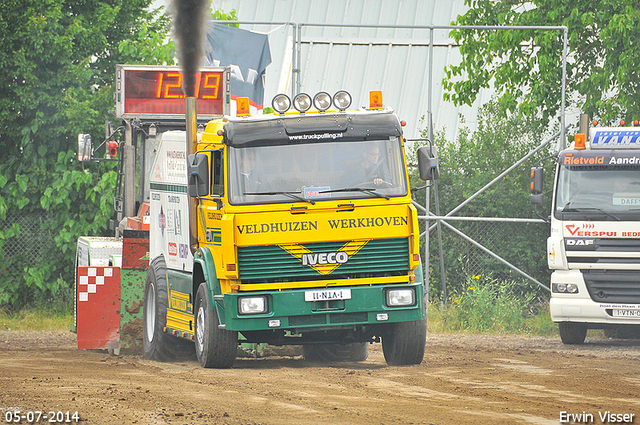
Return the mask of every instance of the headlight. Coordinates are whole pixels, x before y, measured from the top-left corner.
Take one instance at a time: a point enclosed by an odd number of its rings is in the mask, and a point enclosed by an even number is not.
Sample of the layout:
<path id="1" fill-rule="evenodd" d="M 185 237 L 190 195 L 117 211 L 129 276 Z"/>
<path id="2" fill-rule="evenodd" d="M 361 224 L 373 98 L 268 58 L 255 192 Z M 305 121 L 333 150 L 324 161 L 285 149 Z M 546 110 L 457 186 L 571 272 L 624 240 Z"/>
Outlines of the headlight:
<path id="1" fill-rule="evenodd" d="M 411 306 L 416 304 L 416 299 L 415 290 L 412 288 L 405 288 L 401 289 L 391 289 L 387 290 L 386 295 L 386 303 L 388 307 L 392 307 Z"/>
<path id="2" fill-rule="evenodd" d="M 562 283 L 552 284 L 552 292 L 555 293 L 568 293 L 575 294 L 579 292 L 578 287 L 576 284 L 569 283 L 569 284 Z"/>
<path id="3" fill-rule="evenodd" d="M 293 104 L 295 109 L 302 113 L 303 113 L 309 110 L 311 106 L 311 98 L 308 94 L 304 93 L 300 93 L 294 97 Z"/>
<path id="4" fill-rule="evenodd" d="M 352 100 L 351 95 L 347 92 L 342 90 L 335 93 L 333 98 L 333 102 L 336 108 L 342 111 L 346 110 L 351 104 Z"/>
<path id="5" fill-rule="evenodd" d="M 291 101 L 289 97 L 285 94 L 278 94 L 273 98 L 272 102 L 272 106 L 275 111 L 280 114 L 284 114 L 291 106 Z"/>
<path id="6" fill-rule="evenodd" d="M 332 99 L 329 93 L 323 92 L 319 92 L 314 96 L 313 103 L 315 108 L 320 111 L 323 112 L 330 108 L 332 103 Z"/>
<path id="7" fill-rule="evenodd" d="M 266 296 L 261 296 L 257 297 L 242 297 L 238 299 L 238 312 L 240 315 L 257 314 L 264 314 L 268 312 L 268 305 Z"/>

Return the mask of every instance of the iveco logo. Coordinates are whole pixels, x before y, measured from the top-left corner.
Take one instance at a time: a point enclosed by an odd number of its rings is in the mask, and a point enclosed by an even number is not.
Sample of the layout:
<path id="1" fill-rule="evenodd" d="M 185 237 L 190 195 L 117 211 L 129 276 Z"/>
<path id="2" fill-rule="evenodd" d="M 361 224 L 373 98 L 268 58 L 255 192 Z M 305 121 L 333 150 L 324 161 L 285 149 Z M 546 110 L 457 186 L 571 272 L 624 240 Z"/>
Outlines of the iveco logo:
<path id="1" fill-rule="evenodd" d="M 347 253 L 343 251 L 337 251 L 339 252 L 321 253 L 308 253 L 302 254 L 302 264 L 310 266 L 316 265 L 337 264 L 342 264 L 346 263 L 350 259 Z"/>
<path id="2" fill-rule="evenodd" d="M 568 246 L 585 246 L 592 245 L 594 244 L 594 240 L 580 239 L 567 239 L 566 242 Z"/>

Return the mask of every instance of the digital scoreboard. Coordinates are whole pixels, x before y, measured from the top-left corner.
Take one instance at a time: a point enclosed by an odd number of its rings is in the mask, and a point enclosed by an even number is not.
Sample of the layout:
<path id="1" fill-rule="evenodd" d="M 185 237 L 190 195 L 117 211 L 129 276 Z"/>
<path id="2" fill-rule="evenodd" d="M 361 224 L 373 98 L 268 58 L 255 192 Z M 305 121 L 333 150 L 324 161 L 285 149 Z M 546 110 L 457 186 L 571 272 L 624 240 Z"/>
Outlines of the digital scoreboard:
<path id="1" fill-rule="evenodd" d="M 185 95 L 183 91 L 183 75 L 179 67 L 137 65 L 116 65 L 116 114 L 117 118 L 166 119 L 184 119 L 185 109 Z M 228 67 L 209 68 L 203 67 L 196 77 L 195 93 L 198 117 L 204 119 L 210 119 L 222 116 L 229 113 L 230 72 Z"/>

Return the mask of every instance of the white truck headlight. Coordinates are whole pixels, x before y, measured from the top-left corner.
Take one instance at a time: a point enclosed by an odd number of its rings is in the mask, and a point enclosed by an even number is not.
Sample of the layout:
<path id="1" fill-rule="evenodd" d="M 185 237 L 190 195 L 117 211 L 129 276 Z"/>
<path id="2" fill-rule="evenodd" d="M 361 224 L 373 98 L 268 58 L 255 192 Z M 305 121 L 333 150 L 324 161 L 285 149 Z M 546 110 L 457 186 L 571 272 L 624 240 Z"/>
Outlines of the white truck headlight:
<path id="1" fill-rule="evenodd" d="M 575 284 L 571 283 L 567 284 L 563 283 L 554 283 L 552 286 L 552 292 L 555 293 L 568 293 L 575 294 L 579 292 L 578 286 Z"/>
<path id="2" fill-rule="evenodd" d="M 404 288 L 400 289 L 391 289 L 387 290 L 386 295 L 386 303 L 388 307 L 393 307 L 410 306 L 415 305 L 416 299 L 415 290 L 412 288 Z"/>
<path id="3" fill-rule="evenodd" d="M 255 297 L 242 297 L 238 299 L 238 312 L 240 315 L 259 314 L 264 314 L 268 312 L 268 305 L 266 296 L 259 296 Z"/>

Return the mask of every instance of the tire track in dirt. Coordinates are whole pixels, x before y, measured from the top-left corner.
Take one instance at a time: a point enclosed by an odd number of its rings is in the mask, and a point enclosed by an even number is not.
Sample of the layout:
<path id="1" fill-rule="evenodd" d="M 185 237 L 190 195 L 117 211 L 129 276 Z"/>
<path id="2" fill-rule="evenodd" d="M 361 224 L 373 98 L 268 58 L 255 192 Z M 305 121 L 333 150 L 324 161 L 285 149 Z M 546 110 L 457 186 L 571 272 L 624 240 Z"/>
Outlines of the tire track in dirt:
<path id="1" fill-rule="evenodd" d="M 302 425 L 337 424 L 362 425 L 389 424 L 558 424 L 561 412 L 593 414 L 598 424 L 598 412 L 640 414 L 640 342 L 589 338 L 584 346 L 570 347 L 562 345 L 558 338 L 539 338 L 515 336 L 428 335 L 425 359 L 420 365 L 405 367 L 387 367 L 379 344 L 371 345 L 369 360 L 359 363 L 321 364 L 308 362 L 296 355 L 238 359 L 231 370 L 202 369 L 196 361 L 161 363 L 148 360 L 136 354 L 113 356 L 101 351 L 75 349 L 75 335 L 66 333 L 0 332 L 0 413 L 35 410 L 78 411 L 84 424 L 298 424 Z"/>

